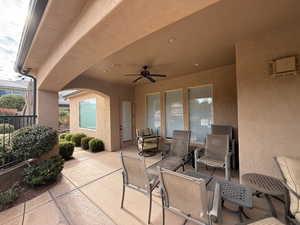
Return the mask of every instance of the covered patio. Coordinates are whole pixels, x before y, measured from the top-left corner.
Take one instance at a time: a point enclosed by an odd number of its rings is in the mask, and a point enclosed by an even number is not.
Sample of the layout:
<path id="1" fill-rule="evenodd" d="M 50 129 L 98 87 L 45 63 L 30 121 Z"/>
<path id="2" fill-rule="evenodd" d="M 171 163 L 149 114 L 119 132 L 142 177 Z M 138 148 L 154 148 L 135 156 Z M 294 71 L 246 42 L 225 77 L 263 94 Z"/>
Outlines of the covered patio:
<path id="1" fill-rule="evenodd" d="M 147 204 L 148 200 L 146 196 L 133 190 L 128 189 L 124 209 L 120 208 L 122 189 L 121 162 L 119 152 L 112 152 L 90 153 L 77 148 L 74 157 L 76 159 L 66 162 L 62 176 L 52 188 L 33 199 L 0 213 L 0 217 L 1 225 L 52 225 L 56 224 L 65 225 L 77 225 L 90 224 L 121 225 L 125 224 L 136 225 L 147 224 Z M 253 218 L 261 218 L 268 214 L 268 207 L 263 198 L 256 198 L 253 209 L 246 210 L 247 214 Z M 162 225 L 161 206 L 161 200 L 159 196 L 159 191 L 155 191 L 154 196 L 151 224 Z M 239 217 L 227 211 L 223 211 L 223 225 L 230 225 L 239 223 Z M 184 219 L 171 213 L 166 213 L 166 224 L 179 225 L 183 224 Z M 282 203 L 273 200 L 280 218 L 284 217 Z M 137 155 L 135 147 L 129 147 L 123 150 L 124 153 L 133 156 Z M 160 159 L 160 156 L 146 158 L 147 165 L 150 165 Z M 223 171 L 215 171 L 216 176 L 223 177 Z M 211 170 L 208 171 L 202 168 L 201 172 L 206 173 L 211 173 Z M 238 178 L 234 177 L 232 182 L 238 182 Z"/>
<path id="2" fill-rule="evenodd" d="M 189 147 L 193 150 L 205 147 L 213 124 L 232 127 L 234 143 L 230 148 L 235 147 L 236 153 L 233 159 L 232 180 L 233 184 L 241 184 L 244 174 L 255 173 L 283 179 L 273 159 L 277 156 L 286 156 L 290 158 L 299 158 L 300 108 L 299 76 L 300 44 L 299 16 L 300 2 L 295 0 L 248 0 L 244 1 L 200 0 L 181 1 L 111 0 L 70 1 L 67 8 L 64 1 L 33 0 L 29 12 L 30 16 L 25 26 L 16 63 L 16 70 L 23 75 L 34 77 L 36 90 L 36 110 L 38 124 L 58 128 L 58 92 L 64 90 L 79 90 L 70 97 L 70 133 L 81 133 L 101 139 L 105 146 L 105 152 L 93 154 L 77 149 L 75 159 L 66 163 L 61 180 L 50 190 L 35 199 L 0 214 L 7 224 L 37 225 L 42 224 L 141 224 L 146 224 L 147 198 L 129 189 L 124 209 L 120 209 L 122 186 L 119 151 L 137 157 L 137 129 L 150 128 L 156 131 L 160 143 L 170 143 L 174 140 L 173 131 L 191 131 Z M 253 208 L 245 211 L 250 218 L 258 219 L 264 217 L 269 210 L 264 199 L 254 197 Z M 151 224 L 161 224 L 161 204 L 158 191 L 154 194 Z M 237 216 L 223 210 L 223 224 L 233 225 L 239 222 Z M 224 178 L 224 170 L 207 170 L 202 166 L 199 172 Z M 184 220 L 167 212 L 166 224 L 182 224 Z M 273 199 L 280 220 L 283 215 L 283 204 Z M 161 158 L 159 154 L 145 159 L 148 166 Z"/>

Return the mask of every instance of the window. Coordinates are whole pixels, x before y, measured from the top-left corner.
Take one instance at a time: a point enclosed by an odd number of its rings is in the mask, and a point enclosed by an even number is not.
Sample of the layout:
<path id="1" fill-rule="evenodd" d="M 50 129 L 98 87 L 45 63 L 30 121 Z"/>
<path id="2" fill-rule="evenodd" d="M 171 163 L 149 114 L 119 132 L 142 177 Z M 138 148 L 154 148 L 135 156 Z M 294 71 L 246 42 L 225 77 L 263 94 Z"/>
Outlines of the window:
<path id="1" fill-rule="evenodd" d="M 90 98 L 92 99 L 87 99 L 79 102 L 79 124 L 80 128 L 96 129 L 96 99 L 94 98 Z"/>
<path id="2" fill-rule="evenodd" d="M 161 113 L 160 108 L 160 94 L 149 94 L 151 95 L 147 95 L 146 99 L 147 107 L 147 127 L 152 128 L 154 132 L 160 132 L 161 119 L 160 114 Z"/>
<path id="3" fill-rule="evenodd" d="M 212 101 L 213 103 L 212 94 L 212 88 L 211 84 L 206 86 L 197 87 L 193 88 L 189 88 L 189 123 L 191 132 L 191 142 L 198 143 L 204 143 L 206 135 L 210 133 L 213 116 L 213 108 Z"/>
<path id="4" fill-rule="evenodd" d="M 173 131 L 176 130 L 182 130 L 184 129 L 183 116 L 183 112 L 182 95 L 182 91 L 170 91 L 166 93 L 166 137 L 170 137 L 169 138 L 173 136 Z"/>

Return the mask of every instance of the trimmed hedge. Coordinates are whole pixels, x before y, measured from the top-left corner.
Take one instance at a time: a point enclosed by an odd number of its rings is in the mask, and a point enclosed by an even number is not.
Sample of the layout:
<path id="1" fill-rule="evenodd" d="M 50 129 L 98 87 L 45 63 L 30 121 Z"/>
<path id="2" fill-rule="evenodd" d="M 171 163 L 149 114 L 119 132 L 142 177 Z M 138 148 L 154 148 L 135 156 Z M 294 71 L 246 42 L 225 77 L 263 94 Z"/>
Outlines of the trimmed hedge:
<path id="1" fill-rule="evenodd" d="M 95 138 L 89 141 L 89 150 L 92 152 L 97 152 L 104 151 L 104 144 L 102 140 Z"/>
<path id="2" fill-rule="evenodd" d="M 85 137 L 81 139 L 81 147 L 82 149 L 87 150 L 89 149 L 89 141 L 95 138 L 93 137 Z"/>
<path id="3" fill-rule="evenodd" d="M 68 133 L 67 133 L 63 133 L 59 134 L 59 138 L 60 142 L 61 140 L 65 140 L 67 134 L 68 136 Z"/>
<path id="4" fill-rule="evenodd" d="M 74 151 L 74 147 L 75 147 L 73 143 L 71 142 L 63 141 L 65 142 L 60 142 L 59 145 L 59 153 L 62 157 L 63 159 L 67 160 L 71 159 Z"/>
<path id="5" fill-rule="evenodd" d="M 52 150 L 57 143 L 58 138 L 56 130 L 52 128 L 38 125 L 36 126 L 22 128 L 14 132 L 11 142 L 11 151 L 16 157 L 21 159 L 38 158 L 43 154 Z"/>
<path id="6" fill-rule="evenodd" d="M 67 141 L 71 141 L 73 134 L 69 134 L 71 133 L 67 134 L 66 133 L 65 140 Z"/>
<path id="7" fill-rule="evenodd" d="M 74 134 L 71 139 L 71 140 L 75 145 L 77 147 L 81 146 L 81 139 L 85 137 L 86 137 L 86 135 L 82 133 L 76 133 L 78 134 Z"/>
<path id="8" fill-rule="evenodd" d="M 9 133 L 10 133 L 14 131 L 14 126 L 10 124 L 6 123 L 2 124 L 0 124 L 0 134 Z"/>
<path id="9" fill-rule="evenodd" d="M 44 160 L 34 165 L 30 166 L 25 169 L 24 170 L 24 182 L 32 186 L 37 186 L 47 184 L 51 182 L 56 180 L 58 176 L 61 172 L 63 168 L 64 162 L 64 161 L 61 156 L 54 156 L 47 160 Z"/>

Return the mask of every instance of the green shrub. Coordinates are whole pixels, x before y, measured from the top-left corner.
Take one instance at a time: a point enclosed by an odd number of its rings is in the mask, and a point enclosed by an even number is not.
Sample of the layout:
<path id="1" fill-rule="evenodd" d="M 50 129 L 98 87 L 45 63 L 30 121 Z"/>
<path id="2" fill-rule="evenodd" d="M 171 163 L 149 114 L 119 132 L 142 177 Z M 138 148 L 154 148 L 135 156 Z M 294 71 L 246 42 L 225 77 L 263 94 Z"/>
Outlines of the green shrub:
<path id="1" fill-rule="evenodd" d="M 99 152 L 104 150 L 104 144 L 102 140 L 95 138 L 89 141 L 89 148 L 91 152 Z"/>
<path id="2" fill-rule="evenodd" d="M 81 139 L 81 147 L 82 149 L 87 150 L 89 149 L 89 141 L 95 138 L 93 137 L 85 137 Z"/>
<path id="3" fill-rule="evenodd" d="M 66 135 L 65 138 L 66 141 L 71 141 L 71 140 L 73 136 L 73 134 L 70 134 L 70 133 Z"/>
<path id="4" fill-rule="evenodd" d="M 14 131 L 14 126 L 10 124 L 6 123 L 2 124 L 0 124 L 0 134 L 9 133 L 10 133 Z"/>
<path id="5" fill-rule="evenodd" d="M 71 142 L 63 141 L 65 142 L 60 142 L 59 145 L 59 153 L 62 157 L 63 159 L 67 160 L 71 159 L 74 151 L 74 147 L 75 147 L 73 143 Z"/>
<path id="6" fill-rule="evenodd" d="M 56 130 L 52 129 L 53 128 L 38 125 L 36 126 L 22 128 L 14 132 L 11 142 L 11 151 L 16 157 L 21 159 L 38 158 L 44 153 L 51 151 L 57 143 L 57 134 Z"/>
<path id="7" fill-rule="evenodd" d="M 44 160 L 34 165 L 30 166 L 25 169 L 24 170 L 24 182 L 32 186 L 37 186 L 47 184 L 51 182 L 56 180 L 56 179 L 63 169 L 64 161 L 61 156 L 54 156 L 47 160 Z"/>
<path id="8" fill-rule="evenodd" d="M 59 140 L 61 141 L 65 140 L 65 139 L 68 134 L 69 133 L 63 133 L 59 134 Z"/>
<path id="9" fill-rule="evenodd" d="M 76 145 L 74 146 L 79 147 L 81 144 L 81 139 L 85 137 L 86 137 L 86 135 L 82 133 L 77 133 L 79 134 L 74 134 L 71 139 L 71 141 Z"/>
<path id="10" fill-rule="evenodd" d="M 20 188 L 18 184 L 16 184 L 9 188 L 9 189 L 4 191 L 0 191 L 0 210 L 4 209 L 6 207 L 11 204 L 18 198 L 19 194 Z"/>

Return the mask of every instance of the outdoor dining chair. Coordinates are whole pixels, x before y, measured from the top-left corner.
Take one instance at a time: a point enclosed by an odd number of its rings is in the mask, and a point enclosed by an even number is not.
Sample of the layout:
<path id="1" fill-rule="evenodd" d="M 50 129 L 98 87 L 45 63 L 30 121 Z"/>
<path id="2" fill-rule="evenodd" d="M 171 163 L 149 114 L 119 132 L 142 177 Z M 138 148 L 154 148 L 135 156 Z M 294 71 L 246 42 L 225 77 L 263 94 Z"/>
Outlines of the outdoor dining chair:
<path id="1" fill-rule="evenodd" d="M 208 135 L 206 138 L 205 149 L 204 156 L 200 157 L 201 151 L 200 149 L 196 149 L 194 155 L 195 153 L 195 171 L 198 171 L 198 164 L 201 163 L 207 166 L 213 167 L 216 168 L 224 168 L 225 170 L 225 179 L 230 180 L 230 178 L 231 152 L 229 150 L 229 139 L 228 135 Z"/>
<path id="2" fill-rule="evenodd" d="M 150 224 L 151 217 L 152 199 L 152 193 L 155 188 L 158 185 L 159 181 L 158 176 L 151 175 L 147 173 L 147 170 L 145 164 L 144 158 L 137 158 L 126 156 L 121 152 L 121 160 L 123 168 L 122 174 L 123 180 L 122 198 L 121 203 L 121 209 L 124 206 L 125 192 L 126 187 L 133 189 L 142 193 L 148 196 L 149 198 L 148 224 Z"/>
<path id="3" fill-rule="evenodd" d="M 228 135 L 229 137 L 229 149 L 232 155 L 232 159 L 231 161 L 233 170 L 237 168 L 238 160 L 236 152 L 236 147 L 235 149 L 236 144 L 236 141 L 233 134 L 233 127 L 229 125 L 224 125 L 212 124 L 211 127 L 211 134 L 216 135 Z"/>
<path id="4" fill-rule="evenodd" d="M 221 191 L 220 184 L 216 183 L 214 193 L 210 195 L 206 188 L 206 181 L 203 179 L 199 179 L 188 176 L 168 170 L 159 167 L 160 175 L 160 180 L 162 203 L 162 207 L 163 225 L 165 224 L 165 209 L 175 214 L 184 218 L 185 220 L 184 224 L 189 221 L 191 221 L 196 224 L 203 225 L 212 225 L 213 221 L 217 221 L 221 216 Z"/>
<path id="5" fill-rule="evenodd" d="M 162 160 L 159 161 L 148 167 L 148 172 L 151 174 L 158 176 L 159 172 L 157 168 L 160 167 L 175 171 L 181 167 L 184 171 L 184 166 L 191 158 L 191 156 L 189 150 L 191 132 L 187 130 L 175 130 L 173 133 L 173 138 L 170 147 L 170 149 L 166 151 L 163 151 L 162 156 Z"/>

